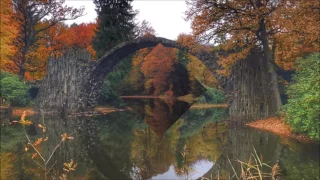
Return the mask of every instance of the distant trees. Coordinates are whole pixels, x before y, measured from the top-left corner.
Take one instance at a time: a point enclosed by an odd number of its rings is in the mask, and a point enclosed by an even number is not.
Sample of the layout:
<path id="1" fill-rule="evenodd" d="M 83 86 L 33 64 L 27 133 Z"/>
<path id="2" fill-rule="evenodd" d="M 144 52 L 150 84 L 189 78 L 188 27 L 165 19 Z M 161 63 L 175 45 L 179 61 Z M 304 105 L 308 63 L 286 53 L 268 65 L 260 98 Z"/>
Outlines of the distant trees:
<path id="1" fill-rule="evenodd" d="M 96 11 L 98 15 L 98 26 L 96 31 L 96 35 L 94 39 L 93 47 L 97 53 L 97 57 L 100 58 L 104 53 L 120 43 L 134 38 L 134 29 L 135 25 L 134 22 L 134 18 L 138 12 L 133 11 L 131 4 L 132 0 L 93 0 L 96 7 Z"/>
<path id="2" fill-rule="evenodd" d="M 145 20 L 144 20 L 140 23 L 136 24 L 134 31 L 135 31 L 135 36 L 139 37 L 140 36 L 151 35 L 155 35 L 156 33 L 156 32 L 149 22 Z"/>
<path id="3" fill-rule="evenodd" d="M 170 88 L 170 73 L 175 70 L 174 69 L 173 65 L 177 62 L 176 53 L 174 49 L 164 47 L 162 44 L 159 44 L 145 57 L 141 67 L 141 71 L 144 75 L 146 79 L 145 86 L 146 90 L 150 92 L 150 94 L 159 95 Z M 152 92 L 153 90 L 154 88 L 154 92 Z"/>

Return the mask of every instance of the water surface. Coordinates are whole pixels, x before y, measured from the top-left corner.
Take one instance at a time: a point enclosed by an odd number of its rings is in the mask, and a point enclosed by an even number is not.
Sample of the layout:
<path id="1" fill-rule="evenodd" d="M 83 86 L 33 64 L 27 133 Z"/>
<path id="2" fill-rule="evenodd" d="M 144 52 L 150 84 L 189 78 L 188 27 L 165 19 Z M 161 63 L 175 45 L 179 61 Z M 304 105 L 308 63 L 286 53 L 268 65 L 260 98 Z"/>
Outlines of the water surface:
<path id="1" fill-rule="evenodd" d="M 230 159 L 236 169 L 239 168 L 234 160 L 247 161 L 254 148 L 263 161 L 271 165 L 279 162 L 281 166 L 283 179 L 319 179 L 319 145 L 303 144 L 265 132 L 243 127 L 230 126 L 223 120 L 227 118 L 225 109 L 190 109 L 184 113 L 184 109 L 190 107 L 188 103 L 175 101 L 171 102 L 155 99 L 150 100 L 133 100 L 126 102 L 133 111 L 115 112 L 105 115 L 90 117 L 78 117 L 74 116 L 63 118 L 58 116 L 28 117 L 34 124 L 26 128 L 27 133 L 33 141 L 41 137 L 48 137 L 48 141 L 40 143 L 37 147 L 46 159 L 61 140 L 61 133 L 73 134 L 74 140 L 67 140 L 63 142 L 47 165 L 53 169 L 47 174 L 47 179 L 54 179 L 65 173 L 63 163 L 68 162 L 72 159 L 78 164 L 75 171 L 67 174 L 68 179 L 196 179 L 202 177 L 214 177 L 219 171 L 220 175 L 232 173 L 231 166 L 226 158 Z M 32 150 L 25 151 L 27 140 L 20 125 L 7 125 L 1 126 L 1 179 L 44 179 L 44 171 L 34 161 L 41 163 L 39 155 L 32 159 Z M 45 133 L 38 127 L 38 123 L 45 124 L 47 128 Z"/>

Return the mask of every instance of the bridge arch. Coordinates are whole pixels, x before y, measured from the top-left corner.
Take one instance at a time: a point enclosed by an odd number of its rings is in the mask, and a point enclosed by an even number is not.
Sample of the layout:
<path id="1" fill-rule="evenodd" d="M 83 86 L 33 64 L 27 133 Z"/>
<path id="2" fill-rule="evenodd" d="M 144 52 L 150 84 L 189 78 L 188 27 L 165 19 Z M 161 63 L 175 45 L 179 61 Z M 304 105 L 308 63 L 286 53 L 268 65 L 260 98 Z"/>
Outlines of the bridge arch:
<path id="1" fill-rule="evenodd" d="M 194 53 L 189 51 L 188 48 L 180 46 L 176 41 L 171 40 L 159 37 L 151 36 L 145 36 L 136 39 L 132 41 L 125 42 L 117 46 L 109 51 L 102 57 L 98 60 L 91 71 L 90 79 L 95 81 L 89 81 L 88 86 L 91 89 L 87 89 L 86 94 L 89 94 L 87 107 L 91 107 L 97 104 L 97 98 L 98 98 L 97 94 L 100 94 L 100 91 L 102 88 L 104 78 L 108 73 L 112 71 L 113 67 L 121 60 L 128 56 L 128 55 L 133 53 L 141 49 L 145 48 L 154 47 L 161 43 L 165 47 L 176 48 L 185 51 L 199 59 L 203 62 L 213 60 L 215 54 L 209 54 L 208 52 Z"/>
<path id="2" fill-rule="evenodd" d="M 65 56 L 58 59 L 53 58 L 49 59 L 46 76 L 41 85 L 41 89 L 39 93 L 39 106 L 43 109 L 51 109 L 61 111 L 75 112 L 88 110 L 96 105 L 103 85 L 103 81 L 106 75 L 111 72 L 114 66 L 124 58 L 140 49 L 157 46 L 160 42 L 165 47 L 175 48 L 183 50 L 196 57 L 203 62 L 208 62 L 216 59 L 214 54 L 207 52 L 201 52 L 197 53 L 189 52 L 188 48 L 181 46 L 175 41 L 160 37 L 152 36 L 144 36 L 118 45 L 109 51 L 102 57 L 99 59 L 94 61 L 90 61 L 90 55 L 82 50 L 76 50 L 68 51 Z"/>
<path id="3" fill-rule="evenodd" d="M 247 121 L 264 118 L 275 114 L 276 110 L 272 95 L 271 80 L 267 67 L 267 62 L 262 52 L 257 51 L 253 51 L 245 59 L 236 62 L 233 66 L 229 77 L 223 77 L 216 74 L 216 71 L 219 67 L 217 60 L 217 52 L 208 52 L 204 51 L 195 53 L 190 51 L 186 48 L 180 46 L 177 42 L 164 38 L 152 36 L 145 36 L 134 40 L 122 43 L 110 50 L 101 58 L 95 61 L 91 61 L 89 53 L 82 50 L 70 50 L 62 57 L 49 59 L 46 76 L 41 83 L 38 97 L 38 104 L 40 109 L 58 112 L 60 111 L 75 112 L 79 112 L 89 110 L 96 105 L 102 88 L 104 78 L 120 60 L 132 53 L 142 48 L 153 47 L 160 43 L 164 46 L 181 49 L 196 57 L 206 65 L 208 69 L 212 71 L 225 93 L 229 109 L 229 114 L 231 119 Z"/>

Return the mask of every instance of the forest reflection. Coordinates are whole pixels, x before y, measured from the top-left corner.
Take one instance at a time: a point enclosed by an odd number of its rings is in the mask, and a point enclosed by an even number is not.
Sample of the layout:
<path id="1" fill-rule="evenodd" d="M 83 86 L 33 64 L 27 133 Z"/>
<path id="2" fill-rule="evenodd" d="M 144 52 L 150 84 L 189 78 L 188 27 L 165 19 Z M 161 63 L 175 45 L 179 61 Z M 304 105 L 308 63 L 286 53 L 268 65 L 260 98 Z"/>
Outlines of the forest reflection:
<path id="1" fill-rule="evenodd" d="M 226 116 L 225 109 L 190 109 L 174 122 L 170 117 L 178 117 L 182 107 L 188 107 L 189 103 L 181 102 L 176 102 L 169 104 L 161 100 L 152 100 L 140 100 L 126 101 L 133 111 L 114 112 L 102 116 L 86 117 L 70 117 L 63 119 L 56 117 L 46 116 L 44 120 L 47 128 L 48 143 L 44 144 L 43 151 L 51 152 L 61 139 L 60 134 L 65 132 L 69 134 L 75 131 L 74 140 L 64 142 L 54 155 L 49 165 L 55 164 L 52 170 L 48 175 L 48 179 L 58 178 L 63 172 L 63 162 L 69 162 L 72 158 L 78 165 L 76 170 L 68 175 L 68 179 L 192 179 L 215 176 L 219 170 L 220 178 L 224 174 L 232 173 L 227 157 L 232 161 L 237 159 L 247 160 L 254 147 L 266 162 L 273 162 L 280 161 L 284 167 L 290 167 L 299 160 L 302 173 L 295 171 L 286 172 L 291 177 L 316 177 L 319 172 L 317 168 L 319 165 L 315 157 L 319 153 L 308 150 L 317 148 L 297 144 L 289 140 L 285 140 L 271 134 L 243 128 L 232 128 L 223 121 Z M 26 140 L 20 125 L 6 125 L 1 127 L 1 179 L 43 179 L 43 171 L 32 161 L 40 159 L 32 159 L 30 154 L 24 151 Z M 42 121 L 41 117 L 26 117 L 34 122 L 33 126 L 28 127 L 27 131 L 31 138 L 36 139 L 42 130 L 35 126 Z M 157 108 L 167 111 L 167 115 L 158 114 Z"/>

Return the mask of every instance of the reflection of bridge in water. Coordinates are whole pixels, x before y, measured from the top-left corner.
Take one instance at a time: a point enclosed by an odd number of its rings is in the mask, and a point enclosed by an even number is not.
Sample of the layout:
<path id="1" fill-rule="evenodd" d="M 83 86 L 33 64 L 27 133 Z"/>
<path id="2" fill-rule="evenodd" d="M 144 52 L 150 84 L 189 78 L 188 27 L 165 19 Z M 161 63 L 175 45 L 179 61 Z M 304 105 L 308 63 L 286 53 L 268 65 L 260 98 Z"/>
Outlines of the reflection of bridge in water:
<path id="1" fill-rule="evenodd" d="M 206 50 L 199 52 L 188 51 L 187 48 L 181 46 L 174 41 L 158 37 L 150 36 L 136 39 L 132 41 L 120 44 L 108 52 L 100 59 L 91 62 L 89 54 L 81 50 L 70 51 L 60 58 L 53 58 L 49 59 L 46 76 L 41 84 L 38 98 L 40 108 L 45 110 L 56 111 L 76 112 L 88 110 L 97 104 L 104 78 L 113 68 L 118 62 L 128 55 L 135 52 L 140 49 L 148 47 L 154 47 L 160 43 L 164 46 L 185 50 L 196 57 L 201 61 L 212 71 L 226 95 L 228 102 L 230 115 L 235 118 L 245 120 L 259 119 L 274 114 L 275 110 L 274 101 L 272 101 L 270 85 L 270 79 L 264 59 L 259 53 L 252 52 L 246 59 L 237 62 L 233 67 L 230 76 L 226 78 L 219 75 L 215 72 L 220 68 L 217 62 L 219 53 Z"/>
<path id="2" fill-rule="evenodd" d="M 108 115 L 99 120 L 94 118 L 86 117 L 70 117 L 67 119 L 57 119 L 54 117 L 46 117 L 45 123 L 48 129 L 47 135 L 50 141 L 48 141 L 47 148 L 52 150 L 61 139 L 60 134 L 64 132 L 70 133 L 77 131 L 74 135 L 75 140 L 66 141 L 59 149 L 52 159 L 51 164 L 55 162 L 57 165 L 54 172 L 57 173 L 63 170 L 58 165 L 73 159 L 80 165 L 78 168 L 83 169 L 91 169 L 94 173 L 101 174 L 98 176 L 114 179 L 129 179 L 131 171 L 133 167 L 139 167 L 140 171 L 136 175 L 143 179 L 147 179 L 170 171 L 170 167 L 173 166 L 176 173 L 181 177 L 192 174 L 192 168 L 196 168 L 197 161 L 207 160 L 211 156 L 210 162 L 215 162 L 210 171 L 200 176 L 210 178 L 224 171 L 232 173 L 228 159 L 232 160 L 236 159 L 247 160 L 255 147 L 258 153 L 263 155 L 264 162 L 270 161 L 274 164 L 279 158 L 282 146 L 279 142 L 278 137 L 265 133 L 260 133 L 251 129 L 236 128 L 231 129 L 219 123 L 210 123 L 202 127 L 188 129 L 194 120 L 190 113 L 176 124 L 163 136 L 158 136 L 149 128 L 144 125 L 143 119 L 130 119 L 127 117 L 134 117 L 134 113 L 130 112 L 121 112 Z M 187 157 L 181 155 L 185 144 L 186 146 Z M 76 171 L 74 177 L 80 177 L 85 174 Z M 34 120 L 34 124 L 41 123 L 41 119 Z M 199 129 L 190 134 L 191 129 Z M 95 177 L 92 174 L 88 177 Z M 37 134 L 41 134 L 40 130 Z"/>
<path id="3" fill-rule="evenodd" d="M 204 109 L 200 110 L 190 110 L 175 123 L 171 127 L 163 136 L 158 136 L 140 115 L 131 111 L 110 113 L 104 116 L 90 117 L 73 117 L 63 118 L 46 116 L 44 120 L 47 130 L 45 135 L 50 139 L 40 145 L 42 150 L 51 152 L 61 140 L 61 134 L 77 132 L 72 136 L 76 139 L 63 142 L 54 155 L 48 166 L 55 165 L 48 177 L 52 177 L 63 173 L 62 164 L 73 159 L 78 165 L 77 170 L 71 173 L 72 178 L 78 179 L 85 177 L 92 179 L 127 179 L 135 177 L 142 179 L 148 179 L 154 177 L 162 177 L 174 172 L 176 176 L 193 178 L 202 176 L 208 178 L 215 177 L 219 174 L 220 179 L 229 172 L 232 177 L 233 171 L 229 162 L 228 157 L 237 172 L 241 171 L 238 163 L 234 160 L 248 161 L 250 154 L 256 150 L 259 157 L 265 162 L 272 166 L 278 161 L 286 166 L 292 165 L 307 169 L 311 167 L 318 167 L 318 151 L 295 152 L 298 148 L 310 146 L 303 144 L 296 144 L 266 132 L 261 132 L 248 128 L 229 126 L 225 123 L 220 121 L 225 113 L 223 109 Z M 12 162 L 15 172 L 23 178 L 35 179 L 41 173 L 31 158 L 32 152 L 24 152 L 25 143 L 19 143 L 19 147 L 13 147 L 19 152 L 14 154 L 15 158 Z M 34 124 L 26 129 L 33 141 L 42 136 L 41 129 L 36 125 L 43 122 L 42 117 L 26 118 L 32 120 Z M 197 163 L 204 160 L 213 167 L 204 167 L 200 172 L 193 176 L 193 170 L 197 170 Z M 15 133 L 21 135 L 20 139 L 14 136 L 10 141 L 21 141 L 21 137 L 24 138 L 23 133 Z M 289 173 L 295 173 L 292 177 L 296 176 L 298 172 L 293 172 L 291 167 Z M 283 142 L 295 146 L 286 147 Z M 40 158 L 34 159 L 41 162 Z M 3 134 L 3 140 L 7 139 Z M 305 177 L 303 173 L 299 177 Z"/>

